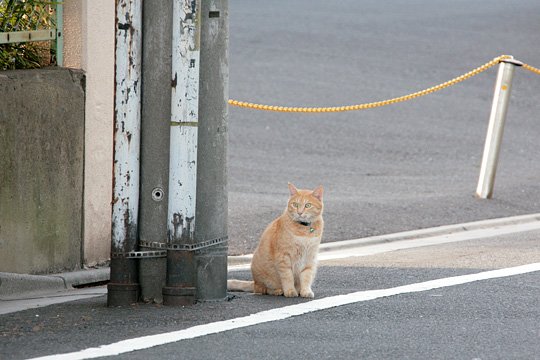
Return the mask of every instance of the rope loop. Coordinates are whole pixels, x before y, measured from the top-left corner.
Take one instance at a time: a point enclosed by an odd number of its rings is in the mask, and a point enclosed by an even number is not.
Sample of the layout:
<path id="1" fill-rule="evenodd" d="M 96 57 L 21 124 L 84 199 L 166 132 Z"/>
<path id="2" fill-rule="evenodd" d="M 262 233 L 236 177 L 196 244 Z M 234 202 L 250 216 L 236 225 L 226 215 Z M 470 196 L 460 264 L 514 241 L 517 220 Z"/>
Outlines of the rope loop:
<path id="1" fill-rule="evenodd" d="M 381 101 L 361 104 L 335 107 L 294 107 L 276 106 L 237 101 L 232 99 L 228 101 L 229 105 L 252 109 L 265 111 L 284 112 L 314 113 L 340 112 L 362 110 L 375 108 L 406 101 L 436 92 L 445 88 L 455 85 L 483 72 L 503 61 L 513 59 L 511 55 L 501 55 L 486 63 L 466 73 L 444 83 L 423 90 L 399 97 Z M 538 69 L 526 64 L 521 64 L 522 67 L 540 76 L 540 69 Z"/>

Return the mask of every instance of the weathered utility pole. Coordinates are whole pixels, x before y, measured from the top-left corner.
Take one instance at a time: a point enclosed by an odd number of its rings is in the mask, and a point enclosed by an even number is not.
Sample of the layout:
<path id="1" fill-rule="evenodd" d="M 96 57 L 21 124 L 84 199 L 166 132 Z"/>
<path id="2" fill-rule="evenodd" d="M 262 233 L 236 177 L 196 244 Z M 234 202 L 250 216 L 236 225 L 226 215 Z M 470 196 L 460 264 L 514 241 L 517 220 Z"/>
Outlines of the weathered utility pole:
<path id="1" fill-rule="evenodd" d="M 140 116 L 141 78 L 141 50 L 142 0 L 118 0 L 116 14 L 115 85 L 115 110 L 114 121 L 115 125 L 114 144 L 114 178 L 112 224 L 111 259 L 111 275 L 108 287 L 108 306 L 128 305 L 137 301 L 138 297 L 137 268 L 137 260 L 133 255 L 137 248 L 138 223 L 139 183 Z"/>
<path id="2" fill-rule="evenodd" d="M 172 41 L 172 2 L 160 0 L 144 0 L 143 7 L 142 107 L 141 122 L 141 175 L 139 211 L 139 248 L 148 255 L 140 259 L 139 278 L 141 289 L 141 299 L 145 302 L 162 303 L 162 288 L 165 284 L 166 264 L 168 198 L 169 174 L 169 152 L 171 88 L 170 84 Z"/>
<path id="3" fill-rule="evenodd" d="M 197 298 L 201 300 L 214 300 L 226 298 L 227 263 L 228 205 L 227 163 L 228 121 L 228 0 L 205 0 L 202 5 L 201 52 L 199 111 L 199 135 L 198 170 L 195 238 L 198 244 L 213 244 L 198 251 L 196 256 L 197 274 Z"/>
<path id="4" fill-rule="evenodd" d="M 169 202 L 169 248 L 167 258 L 167 284 L 162 291 L 165 305 L 186 305 L 198 300 L 209 300 L 224 299 L 226 295 L 227 255 L 227 134 L 228 61 L 227 57 L 228 33 L 228 4 L 226 0 L 204 1 L 176 0 L 173 18 L 173 63 L 172 82 Z"/>
<path id="5" fill-rule="evenodd" d="M 168 229 L 168 244 L 166 285 L 163 289 L 164 305 L 191 305 L 196 299 L 196 285 L 194 255 L 192 248 L 194 243 L 196 194 L 199 103 L 200 34 L 201 22 L 200 6 L 201 0 L 173 0 L 172 70 L 169 178 Z"/>
<path id="6" fill-rule="evenodd" d="M 111 280 L 107 301 L 110 306 L 125 305 L 138 301 L 139 279 L 142 300 L 170 305 L 187 305 L 199 300 L 217 300 L 226 298 L 227 256 L 227 186 L 228 12 L 228 0 L 175 0 L 171 1 L 146 0 L 143 7 L 143 0 L 117 0 L 116 88 L 113 229 L 111 251 Z M 139 151 L 142 163 L 139 176 Z"/>

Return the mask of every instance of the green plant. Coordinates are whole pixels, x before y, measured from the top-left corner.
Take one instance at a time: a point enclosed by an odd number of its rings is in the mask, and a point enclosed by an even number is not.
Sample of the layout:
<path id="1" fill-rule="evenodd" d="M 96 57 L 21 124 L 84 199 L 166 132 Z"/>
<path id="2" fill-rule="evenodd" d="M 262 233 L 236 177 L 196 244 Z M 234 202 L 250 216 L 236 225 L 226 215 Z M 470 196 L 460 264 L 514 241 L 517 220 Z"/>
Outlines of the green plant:
<path id="1" fill-rule="evenodd" d="M 53 9 L 56 2 L 37 0 L 0 0 L 0 32 L 29 31 L 43 29 L 47 29 L 55 26 L 55 15 Z M 0 70 L 21 69 L 37 68 L 49 65 L 54 61 L 54 50 L 49 41 L 45 42 L 31 42 L 0 44 Z"/>

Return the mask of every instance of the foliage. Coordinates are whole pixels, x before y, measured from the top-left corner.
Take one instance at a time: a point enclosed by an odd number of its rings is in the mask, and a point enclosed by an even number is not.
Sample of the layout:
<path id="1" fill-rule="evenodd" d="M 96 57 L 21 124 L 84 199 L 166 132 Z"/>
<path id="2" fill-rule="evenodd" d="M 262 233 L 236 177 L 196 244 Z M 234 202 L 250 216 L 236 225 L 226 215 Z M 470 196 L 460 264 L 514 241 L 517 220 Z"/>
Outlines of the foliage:
<path id="1" fill-rule="evenodd" d="M 55 2 L 39 0 L 0 0 L 0 32 L 27 31 L 32 30 L 47 29 L 55 26 L 55 19 L 54 8 Z M 54 50 L 49 41 L 44 42 L 36 42 L 16 43 L 0 44 L 0 70 L 23 69 L 37 68 L 49 65 L 54 61 Z"/>

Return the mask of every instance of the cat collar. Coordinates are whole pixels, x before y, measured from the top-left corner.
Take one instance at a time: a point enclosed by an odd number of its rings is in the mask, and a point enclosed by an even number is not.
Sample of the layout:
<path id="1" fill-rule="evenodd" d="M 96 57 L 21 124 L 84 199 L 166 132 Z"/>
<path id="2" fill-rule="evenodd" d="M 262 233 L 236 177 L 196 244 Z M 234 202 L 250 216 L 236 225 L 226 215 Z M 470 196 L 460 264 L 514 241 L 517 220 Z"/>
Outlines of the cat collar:
<path id="1" fill-rule="evenodd" d="M 302 225 L 308 227 L 309 225 L 309 229 L 310 233 L 312 233 L 316 230 L 312 227 L 311 228 L 311 223 L 300 221 L 297 222 Z"/>

